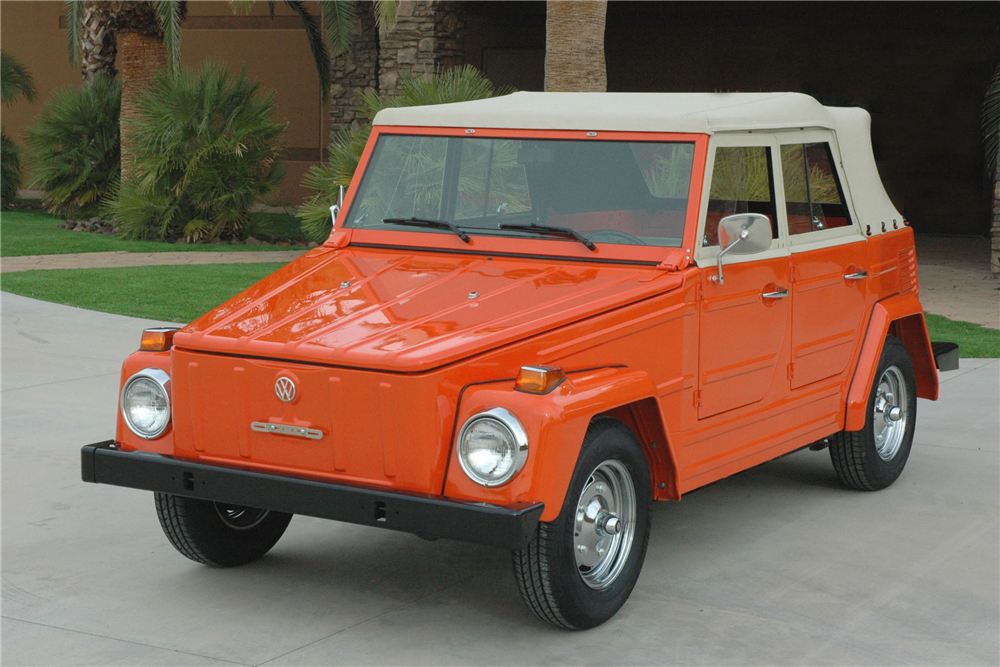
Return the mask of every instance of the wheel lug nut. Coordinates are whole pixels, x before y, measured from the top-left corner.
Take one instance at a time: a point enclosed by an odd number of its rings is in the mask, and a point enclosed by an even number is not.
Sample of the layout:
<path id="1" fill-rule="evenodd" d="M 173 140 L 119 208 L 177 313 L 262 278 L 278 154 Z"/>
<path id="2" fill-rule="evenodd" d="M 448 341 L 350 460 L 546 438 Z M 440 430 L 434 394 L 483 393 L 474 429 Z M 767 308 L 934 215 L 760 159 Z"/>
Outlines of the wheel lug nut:
<path id="1" fill-rule="evenodd" d="M 588 551 L 588 547 L 586 545 L 580 544 L 581 545 L 577 545 L 577 550 L 581 553 L 585 553 Z"/>

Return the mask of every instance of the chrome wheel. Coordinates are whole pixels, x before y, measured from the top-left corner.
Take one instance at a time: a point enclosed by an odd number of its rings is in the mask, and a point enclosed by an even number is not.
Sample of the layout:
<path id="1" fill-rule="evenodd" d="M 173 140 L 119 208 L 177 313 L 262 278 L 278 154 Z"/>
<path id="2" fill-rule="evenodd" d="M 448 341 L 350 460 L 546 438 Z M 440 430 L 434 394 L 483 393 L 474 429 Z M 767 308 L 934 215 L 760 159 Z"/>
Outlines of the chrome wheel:
<path id="1" fill-rule="evenodd" d="M 615 460 L 607 460 L 602 463 L 590 474 L 582 491 L 576 508 L 573 545 L 577 568 L 583 580 L 590 588 L 600 590 L 609 587 L 622 572 L 631 550 L 635 531 L 636 515 L 636 493 L 631 476 L 623 464 Z"/>
<path id="2" fill-rule="evenodd" d="M 214 505 L 217 513 L 224 523 L 231 528 L 238 530 L 247 530 L 256 526 L 262 522 L 268 515 L 268 510 L 259 509 L 216 502 Z"/>
<path id="3" fill-rule="evenodd" d="M 879 457 L 886 462 L 893 459 L 899 450 L 906 432 L 908 416 L 907 412 L 908 400 L 906 385 L 900 369 L 895 366 L 889 366 L 883 373 L 878 383 L 873 409 L 873 433 L 876 451 Z"/>

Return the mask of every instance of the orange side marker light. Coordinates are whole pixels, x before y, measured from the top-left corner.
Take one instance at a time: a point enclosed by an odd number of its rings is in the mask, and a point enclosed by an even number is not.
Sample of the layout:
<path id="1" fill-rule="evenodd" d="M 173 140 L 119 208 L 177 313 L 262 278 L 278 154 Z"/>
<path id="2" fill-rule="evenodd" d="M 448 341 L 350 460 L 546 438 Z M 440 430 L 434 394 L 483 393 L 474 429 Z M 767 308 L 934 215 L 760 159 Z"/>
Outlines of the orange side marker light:
<path id="1" fill-rule="evenodd" d="M 172 346 L 173 338 L 176 328 L 151 328 L 143 330 L 141 338 L 140 350 L 147 351 L 162 351 L 169 350 Z"/>
<path id="2" fill-rule="evenodd" d="M 566 377 L 565 373 L 561 367 L 549 366 L 522 366 L 516 379 L 514 388 L 519 391 L 537 394 L 545 394 L 550 392 L 562 382 Z"/>

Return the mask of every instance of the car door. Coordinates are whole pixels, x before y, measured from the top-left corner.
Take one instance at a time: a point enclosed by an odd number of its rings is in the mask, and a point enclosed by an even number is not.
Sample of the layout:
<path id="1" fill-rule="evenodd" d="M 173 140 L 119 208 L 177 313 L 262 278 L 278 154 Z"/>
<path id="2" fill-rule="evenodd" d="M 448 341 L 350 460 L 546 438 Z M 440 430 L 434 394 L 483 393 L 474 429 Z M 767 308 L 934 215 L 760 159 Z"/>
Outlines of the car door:
<path id="1" fill-rule="evenodd" d="M 788 250 L 779 233 L 775 189 L 777 142 L 771 137 L 746 135 L 713 137 L 709 158 L 712 169 L 709 192 L 703 198 L 700 247 L 695 250 L 702 277 L 702 289 L 698 306 L 700 328 L 697 415 L 700 420 L 762 401 L 777 384 L 785 388 L 787 357 L 787 332 L 790 313 L 788 294 L 790 263 Z M 717 258 L 719 253 L 718 224 L 723 217 L 739 213 L 759 213 L 767 216 L 772 224 L 771 247 L 764 252 L 751 255 L 726 255 L 723 261 L 723 280 L 718 280 Z"/>
<path id="2" fill-rule="evenodd" d="M 858 332 L 865 309 L 867 281 L 866 245 L 852 214 L 837 166 L 839 162 L 832 133 L 819 131 L 779 136 L 781 168 L 792 272 L 791 297 L 791 358 L 788 376 L 791 390 L 842 374 L 848 366 L 858 339 Z"/>

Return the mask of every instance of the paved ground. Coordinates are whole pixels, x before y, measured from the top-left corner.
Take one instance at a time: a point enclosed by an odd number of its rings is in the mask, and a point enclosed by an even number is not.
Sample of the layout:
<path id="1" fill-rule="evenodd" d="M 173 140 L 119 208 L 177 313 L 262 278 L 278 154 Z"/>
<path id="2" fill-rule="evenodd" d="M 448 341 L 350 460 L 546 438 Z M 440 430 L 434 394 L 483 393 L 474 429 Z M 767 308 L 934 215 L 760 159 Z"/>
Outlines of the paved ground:
<path id="1" fill-rule="evenodd" d="M 927 311 L 957 320 L 972 322 L 993 328 L 1000 328 L 1000 281 L 989 272 L 990 240 L 977 238 L 917 236 L 917 244 L 922 303 Z M 44 269 L 110 268 L 128 266 L 271 262 L 289 262 L 305 251 L 251 251 L 247 252 L 187 252 L 141 253 L 115 252 L 33 256 L 5 258 L 0 264 L 0 273 Z"/>
<path id="2" fill-rule="evenodd" d="M 890 489 L 870 495 L 839 488 L 826 453 L 800 452 L 692 494 L 680 503 L 657 504 L 646 566 L 628 605 L 606 626 L 584 633 L 558 632 L 534 620 L 520 601 L 504 551 L 298 517 L 274 550 L 257 564 L 223 571 L 197 565 L 178 555 L 161 535 L 150 494 L 79 481 L 79 446 L 112 436 L 120 361 L 137 346 L 139 330 L 149 322 L 2 295 L 2 615 L 2 660 L 5 665 L 342 664 L 772 664 L 997 665 L 1000 659 L 999 403 L 1000 361 L 963 359 L 961 370 L 944 375 L 940 403 L 922 401 L 913 455 L 903 477 Z"/>

